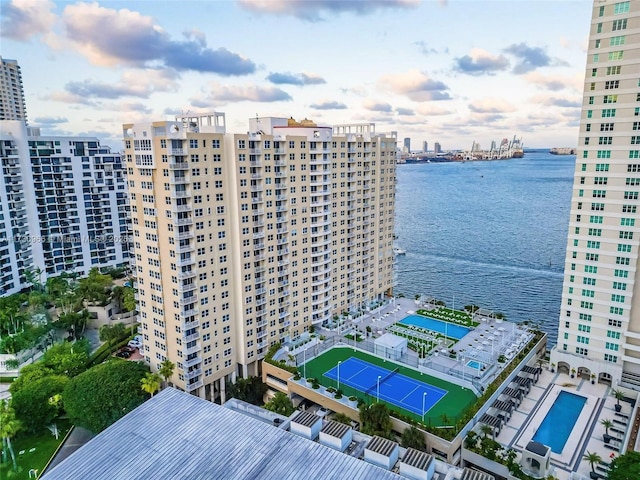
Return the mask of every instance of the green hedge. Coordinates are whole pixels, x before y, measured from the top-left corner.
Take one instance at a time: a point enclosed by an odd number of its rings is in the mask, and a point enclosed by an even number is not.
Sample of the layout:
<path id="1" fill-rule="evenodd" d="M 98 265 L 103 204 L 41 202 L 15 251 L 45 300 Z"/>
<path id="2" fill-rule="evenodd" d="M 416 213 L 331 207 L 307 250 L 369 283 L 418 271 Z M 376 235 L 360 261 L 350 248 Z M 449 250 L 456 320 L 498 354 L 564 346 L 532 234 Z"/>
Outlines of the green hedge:
<path id="1" fill-rule="evenodd" d="M 0 377 L 0 383 L 12 383 L 15 379 L 17 377 Z"/>
<path id="2" fill-rule="evenodd" d="M 133 339 L 133 336 L 127 335 L 117 343 L 111 347 L 107 342 L 100 347 L 92 354 L 87 363 L 87 368 L 90 368 L 105 361 L 106 359 L 110 357 L 111 353 L 127 345 L 130 340 Z"/>
<path id="3" fill-rule="evenodd" d="M 288 365 L 285 361 L 282 360 L 278 361 L 274 360 L 273 357 L 281 347 L 281 343 L 276 343 L 270 347 L 265 356 L 263 361 L 278 367 L 287 371 L 293 374 L 298 374 L 298 368 L 293 366 Z"/>

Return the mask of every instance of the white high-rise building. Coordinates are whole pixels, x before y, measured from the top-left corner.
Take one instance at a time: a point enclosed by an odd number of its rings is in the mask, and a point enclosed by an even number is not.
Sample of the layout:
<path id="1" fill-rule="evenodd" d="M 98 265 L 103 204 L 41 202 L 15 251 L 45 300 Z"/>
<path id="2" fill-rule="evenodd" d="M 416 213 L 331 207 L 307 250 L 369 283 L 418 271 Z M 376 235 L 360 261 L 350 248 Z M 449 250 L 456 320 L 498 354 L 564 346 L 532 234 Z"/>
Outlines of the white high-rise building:
<path id="1" fill-rule="evenodd" d="M 93 267 L 112 267 L 128 265 L 131 220 L 128 208 L 125 173 L 120 154 L 112 153 L 108 147 L 101 146 L 95 137 L 78 137 L 40 136 L 39 129 L 26 127 L 24 121 L 0 121 L 0 219 L 0 294 L 14 293 L 28 286 L 25 274 L 27 270 L 42 271 L 42 280 L 63 272 L 85 274 Z"/>
<path id="2" fill-rule="evenodd" d="M 559 329 L 558 344 L 551 353 L 551 361 L 559 368 L 587 378 L 593 374 L 598 381 L 640 389 L 640 266 L 639 254 L 640 234 L 640 44 L 640 1 L 595 0 L 593 7 L 574 185 L 573 190 Z"/>
<path id="3" fill-rule="evenodd" d="M 395 196 L 395 135 L 376 134 L 374 124 L 319 126 L 312 122 L 273 117 L 249 119 L 249 133 L 226 133 L 224 113 L 123 126 L 134 232 L 137 291 L 146 359 L 155 371 L 166 357 L 178 366 L 172 380 L 177 387 L 206 398 L 224 398 L 225 382 L 259 373 L 259 363 L 273 344 L 298 337 L 339 314 L 368 307 L 391 292 L 393 284 L 393 247 Z"/>
<path id="4" fill-rule="evenodd" d="M 20 68 L 16 60 L 3 59 L 0 55 L 0 120 L 20 120 L 26 123 L 27 118 L 22 78 Z"/>

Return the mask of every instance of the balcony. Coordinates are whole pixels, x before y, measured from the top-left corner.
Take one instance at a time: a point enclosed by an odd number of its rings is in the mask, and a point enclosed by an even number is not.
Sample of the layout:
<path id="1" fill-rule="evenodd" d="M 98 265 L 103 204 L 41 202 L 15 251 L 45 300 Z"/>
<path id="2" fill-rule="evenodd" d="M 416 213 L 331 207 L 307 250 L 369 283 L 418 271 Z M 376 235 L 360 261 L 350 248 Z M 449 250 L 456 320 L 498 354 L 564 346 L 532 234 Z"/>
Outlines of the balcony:
<path id="1" fill-rule="evenodd" d="M 184 309 L 180 311 L 180 316 L 186 319 L 186 318 L 197 315 L 199 312 L 199 308 L 197 307 L 193 307 L 188 309 Z"/>
<path id="2" fill-rule="evenodd" d="M 188 225 L 192 225 L 194 223 L 193 218 L 189 217 L 187 218 L 178 218 L 174 219 L 174 224 L 180 226 Z"/>
<path id="3" fill-rule="evenodd" d="M 187 154 L 187 150 L 183 148 L 168 148 L 167 150 L 169 155 L 185 155 Z"/>
<path id="4" fill-rule="evenodd" d="M 169 162 L 169 169 L 172 170 L 188 170 L 190 165 L 186 162 Z"/>
<path id="5" fill-rule="evenodd" d="M 262 152 L 263 151 L 259 148 L 249 148 L 249 154 L 256 155 L 260 155 Z"/>
<path id="6" fill-rule="evenodd" d="M 201 368 L 196 368 L 192 370 L 190 370 L 185 372 L 184 377 L 187 379 L 191 379 L 201 375 L 202 371 Z"/>
<path id="7" fill-rule="evenodd" d="M 185 231 L 183 232 L 179 232 L 177 236 L 178 241 L 182 240 L 193 239 L 195 234 L 191 231 Z"/>
<path id="8" fill-rule="evenodd" d="M 203 386 L 203 381 L 201 380 L 198 381 L 190 384 L 186 384 L 185 386 L 185 390 L 188 392 L 190 392 L 194 390 Z"/>
<path id="9" fill-rule="evenodd" d="M 190 367 L 200 364 L 202 361 L 203 360 L 199 357 L 198 357 L 188 360 L 182 362 L 184 369 L 188 369 Z"/>
<path id="10" fill-rule="evenodd" d="M 183 355 L 187 355 L 187 356 L 198 352 L 201 350 L 201 346 L 198 342 L 197 344 L 191 347 L 187 347 L 183 352 Z"/>

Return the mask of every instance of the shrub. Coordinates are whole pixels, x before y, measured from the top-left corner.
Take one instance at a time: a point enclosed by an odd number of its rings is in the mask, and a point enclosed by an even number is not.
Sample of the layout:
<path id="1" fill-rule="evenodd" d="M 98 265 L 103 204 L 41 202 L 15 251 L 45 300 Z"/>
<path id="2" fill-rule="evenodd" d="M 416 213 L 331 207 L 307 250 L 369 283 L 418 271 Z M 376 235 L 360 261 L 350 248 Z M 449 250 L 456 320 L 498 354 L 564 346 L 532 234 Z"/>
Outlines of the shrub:
<path id="1" fill-rule="evenodd" d="M 359 399 L 355 396 L 350 396 L 349 399 L 351 401 L 356 401 Z"/>

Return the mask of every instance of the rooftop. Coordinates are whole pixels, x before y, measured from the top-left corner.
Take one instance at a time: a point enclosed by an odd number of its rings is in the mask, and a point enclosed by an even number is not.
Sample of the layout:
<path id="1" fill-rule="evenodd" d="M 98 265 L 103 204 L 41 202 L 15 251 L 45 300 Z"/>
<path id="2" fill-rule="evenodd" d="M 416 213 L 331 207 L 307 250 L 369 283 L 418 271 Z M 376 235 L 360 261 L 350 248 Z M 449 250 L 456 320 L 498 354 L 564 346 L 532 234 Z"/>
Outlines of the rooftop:
<path id="1" fill-rule="evenodd" d="M 351 428 L 350 426 L 334 421 L 329 421 L 322 427 L 321 432 L 322 433 L 329 435 L 336 438 L 343 438 L 348 432 Z"/>
<path id="2" fill-rule="evenodd" d="M 267 480 L 306 479 L 340 479 L 383 480 L 400 479 L 398 475 L 368 463 L 226 408 L 168 387 L 131 412 L 101 433 L 43 476 L 45 480 L 76 478 L 106 479 L 157 478 L 210 478 Z"/>
<path id="3" fill-rule="evenodd" d="M 311 427 L 321 420 L 321 418 L 315 414 L 308 411 L 302 411 L 291 420 L 296 423 L 307 427 Z"/>
<path id="4" fill-rule="evenodd" d="M 416 468 L 422 470 L 426 471 L 431 463 L 433 462 L 433 456 L 421 451 L 417 450 L 413 448 L 408 448 L 404 456 L 401 461 L 406 464 Z"/>
<path id="5" fill-rule="evenodd" d="M 374 436 L 368 444 L 365 449 L 385 456 L 390 457 L 394 449 L 398 447 L 397 443 L 379 436 Z"/>

